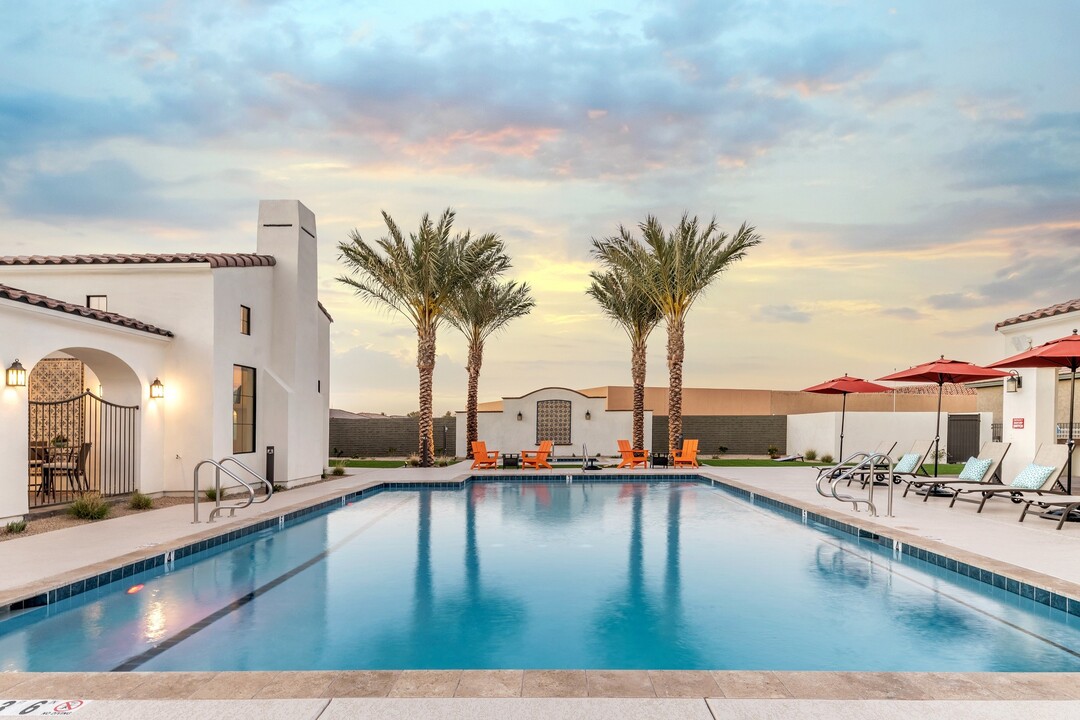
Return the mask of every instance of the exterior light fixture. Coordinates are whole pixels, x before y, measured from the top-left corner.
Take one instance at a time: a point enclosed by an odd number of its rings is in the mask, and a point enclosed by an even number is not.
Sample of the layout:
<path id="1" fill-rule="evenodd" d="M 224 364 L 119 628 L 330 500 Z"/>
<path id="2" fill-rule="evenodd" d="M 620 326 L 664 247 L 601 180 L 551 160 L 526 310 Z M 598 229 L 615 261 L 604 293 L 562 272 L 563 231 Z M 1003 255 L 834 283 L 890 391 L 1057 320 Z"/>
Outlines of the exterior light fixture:
<path id="1" fill-rule="evenodd" d="M 1009 370 L 1010 376 L 1005 381 L 1005 391 L 1009 393 L 1014 393 L 1022 388 L 1022 378 L 1017 370 Z"/>
<path id="2" fill-rule="evenodd" d="M 6 370 L 6 385 L 13 387 L 17 386 L 21 387 L 26 385 L 26 370 L 17 358 Z"/>
<path id="3" fill-rule="evenodd" d="M 591 420 L 591 411 L 587 410 L 585 414 L 585 419 L 587 420 Z"/>
<path id="4" fill-rule="evenodd" d="M 523 420 L 523 416 L 521 412 L 519 411 L 517 414 L 517 419 L 518 421 L 522 421 Z"/>
<path id="5" fill-rule="evenodd" d="M 165 394 L 165 386 L 156 378 L 150 386 L 150 399 L 157 399 L 164 398 Z"/>

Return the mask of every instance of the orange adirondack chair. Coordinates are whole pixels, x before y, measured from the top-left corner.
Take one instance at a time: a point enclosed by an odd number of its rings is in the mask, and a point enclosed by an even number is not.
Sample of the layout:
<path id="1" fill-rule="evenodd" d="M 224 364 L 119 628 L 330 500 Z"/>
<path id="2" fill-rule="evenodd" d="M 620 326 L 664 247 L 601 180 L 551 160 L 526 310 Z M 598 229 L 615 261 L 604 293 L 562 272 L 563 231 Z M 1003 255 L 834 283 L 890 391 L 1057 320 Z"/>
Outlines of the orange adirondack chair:
<path id="1" fill-rule="evenodd" d="M 487 468 L 494 469 L 497 467 L 497 463 L 499 452 L 495 450 L 488 452 L 485 441 L 475 441 L 471 443 L 472 447 L 473 461 L 470 469 L 482 469 Z"/>
<path id="2" fill-rule="evenodd" d="M 677 468 L 681 466 L 692 467 L 699 467 L 696 456 L 698 451 L 698 439 L 684 439 L 682 450 L 676 450 L 673 454 L 673 466 Z"/>
<path id="3" fill-rule="evenodd" d="M 647 451 L 643 449 L 633 449 L 629 441 L 621 439 L 617 441 L 620 453 L 622 458 L 617 467 L 620 468 L 628 467 L 632 469 L 638 466 L 647 467 L 649 456 Z"/>
<path id="4" fill-rule="evenodd" d="M 528 450 L 522 450 L 520 454 L 522 468 L 532 467 L 536 469 L 545 468 L 552 469 L 552 466 L 546 461 L 553 448 L 553 441 L 545 440 L 540 443 L 538 450 L 534 451 Z"/>

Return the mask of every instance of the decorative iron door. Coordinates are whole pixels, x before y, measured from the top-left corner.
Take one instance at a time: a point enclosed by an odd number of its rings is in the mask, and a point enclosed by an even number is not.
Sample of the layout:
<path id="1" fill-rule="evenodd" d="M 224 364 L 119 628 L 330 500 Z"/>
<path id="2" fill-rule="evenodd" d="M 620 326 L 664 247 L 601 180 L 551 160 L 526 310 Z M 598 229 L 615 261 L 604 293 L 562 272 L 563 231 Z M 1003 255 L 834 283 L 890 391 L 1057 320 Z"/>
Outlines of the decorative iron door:
<path id="1" fill-rule="evenodd" d="M 543 400 L 536 403 L 536 444 L 538 445 L 545 440 L 552 441 L 554 445 L 571 445 L 571 402 L 567 400 Z"/>
<path id="2" fill-rule="evenodd" d="M 106 401 L 88 391 L 66 400 L 47 402 L 29 401 L 28 493 L 30 507 L 67 503 L 87 492 L 110 496 L 132 493 L 138 488 L 138 406 L 123 406 Z"/>

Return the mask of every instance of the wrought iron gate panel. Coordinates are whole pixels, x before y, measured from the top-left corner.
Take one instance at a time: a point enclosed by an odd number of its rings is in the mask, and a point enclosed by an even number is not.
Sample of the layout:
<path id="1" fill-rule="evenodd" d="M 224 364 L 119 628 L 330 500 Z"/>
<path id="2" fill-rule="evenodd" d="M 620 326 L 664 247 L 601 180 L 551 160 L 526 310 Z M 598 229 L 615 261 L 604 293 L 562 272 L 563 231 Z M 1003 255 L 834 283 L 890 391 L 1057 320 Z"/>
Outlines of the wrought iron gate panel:
<path id="1" fill-rule="evenodd" d="M 125 406 L 105 401 L 88 390 L 81 394 L 65 400 L 47 402 L 29 401 L 28 458 L 28 492 L 30 507 L 67 503 L 86 492 L 95 492 L 105 496 L 123 495 L 133 492 L 138 488 L 138 406 Z"/>

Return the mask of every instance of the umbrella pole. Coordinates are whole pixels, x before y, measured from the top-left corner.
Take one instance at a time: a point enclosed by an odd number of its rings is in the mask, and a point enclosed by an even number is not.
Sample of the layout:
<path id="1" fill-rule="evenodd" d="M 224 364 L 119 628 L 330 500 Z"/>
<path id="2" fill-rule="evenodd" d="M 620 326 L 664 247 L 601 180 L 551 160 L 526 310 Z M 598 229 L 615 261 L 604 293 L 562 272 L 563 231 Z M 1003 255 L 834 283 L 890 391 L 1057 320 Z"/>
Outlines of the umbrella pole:
<path id="1" fill-rule="evenodd" d="M 1074 418 L 1076 397 L 1075 393 L 1077 368 L 1080 367 L 1074 360 L 1072 367 L 1071 392 L 1069 410 L 1069 422 L 1067 432 L 1068 463 L 1067 478 L 1067 493 L 1071 495 L 1071 485 L 1073 466 L 1073 452 L 1075 444 L 1074 435 Z"/>
<path id="2" fill-rule="evenodd" d="M 939 393 L 937 411 L 936 432 L 934 446 L 934 478 L 938 477 L 939 450 L 940 434 L 940 419 L 943 387 L 944 381 L 939 383 Z"/>
<path id="3" fill-rule="evenodd" d="M 842 415 L 840 433 L 840 438 L 839 451 L 837 459 L 838 462 L 842 462 L 844 458 L 843 452 L 844 434 L 844 430 L 846 414 L 846 397 L 847 393 L 842 393 L 843 402 L 842 403 Z"/>

